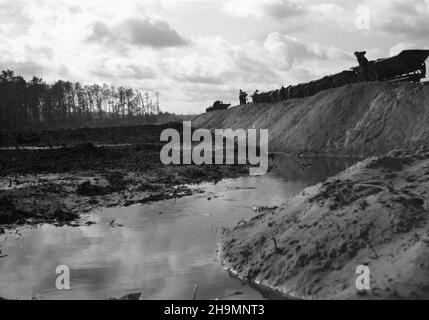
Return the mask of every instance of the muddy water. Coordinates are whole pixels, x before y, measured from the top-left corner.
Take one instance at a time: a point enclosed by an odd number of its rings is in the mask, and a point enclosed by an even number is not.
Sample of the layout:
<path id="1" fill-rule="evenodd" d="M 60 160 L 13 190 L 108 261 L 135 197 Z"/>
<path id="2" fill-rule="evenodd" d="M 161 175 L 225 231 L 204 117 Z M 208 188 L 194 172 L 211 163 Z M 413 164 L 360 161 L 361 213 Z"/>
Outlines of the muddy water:
<path id="1" fill-rule="evenodd" d="M 0 235 L 0 246 L 6 257 L 0 259 L 0 296 L 7 298 L 78 299 L 103 299 L 122 296 L 141 291 L 143 299 L 192 299 L 195 284 L 199 284 L 197 294 L 199 299 L 211 299 L 233 294 L 229 299 L 263 299 L 262 294 L 228 275 L 221 267 L 216 254 L 217 241 L 222 227 L 233 226 L 243 219 L 248 219 L 256 215 L 255 206 L 278 206 L 287 198 L 299 193 L 304 187 L 321 181 L 353 164 L 354 159 L 310 159 L 297 161 L 277 155 L 271 173 L 262 177 L 247 177 L 223 181 L 217 184 L 204 184 L 200 186 L 205 193 L 184 198 L 125 208 L 109 208 L 83 217 L 83 222 L 92 221 L 96 224 L 76 228 L 68 227 L 57 228 L 45 224 L 36 228 L 21 228 L 18 232 Z M 55 270 L 58 265 L 67 265 L 71 271 L 71 291 L 58 291 L 55 286 L 56 275 Z"/>

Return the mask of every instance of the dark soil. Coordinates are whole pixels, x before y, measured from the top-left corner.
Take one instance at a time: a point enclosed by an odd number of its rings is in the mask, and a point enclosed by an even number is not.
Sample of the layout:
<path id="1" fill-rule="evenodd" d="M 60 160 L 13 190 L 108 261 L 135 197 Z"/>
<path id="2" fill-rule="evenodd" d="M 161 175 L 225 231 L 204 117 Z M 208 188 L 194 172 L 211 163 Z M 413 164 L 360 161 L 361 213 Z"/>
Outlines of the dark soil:
<path id="1" fill-rule="evenodd" d="M 79 129 L 74 132 L 69 130 L 55 131 L 60 135 L 55 139 L 59 144 L 81 139 L 85 142 L 59 148 L 37 149 L 36 150 L 15 148 L 0 151 L 0 226 L 12 227 L 16 224 L 52 223 L 57 224 L 76 224 L 80 214 L 102 207 L 123 206 L 175 198 L 191 195 L 200 190 L 189 186 L 208 181 L 216 182 L 224 178 L 241 176 L 248 173 L 248 166 L 166 166 L 161 163 L 159 152 L 162 147 L 159 141 L 160 134 L 167 126 L 156 126 L 102 129 Z M 124 144 L 138 139 L 140 143 L 116 146 L 96 146 L 96 142 Z M 176 128 L 180 133 L 183 124 L 171 124 L 170 128 Z M 39 135 L 45 137 L 46 131 Z"/>
<path id="2" fill-rule="evenodd" d="M 15 132 L 11 132 L 0 130 L 0 147 L 46 146 L 44 147 L 57 146 L 67 146 L 88 143 L 92 143 L 96 145 L 103 144 L 128 144 L 155 143 L 159 143 L 159 133 L 166 128 L 172 128 L 176 129 L 180 132 L 182 129 L 182 123 L 167 123 L 160 125 L 148 125 L 136 126 L 116 127 L 94 128 L 86 128 L 36 131 L 32 130 L 27 130 Z"/>

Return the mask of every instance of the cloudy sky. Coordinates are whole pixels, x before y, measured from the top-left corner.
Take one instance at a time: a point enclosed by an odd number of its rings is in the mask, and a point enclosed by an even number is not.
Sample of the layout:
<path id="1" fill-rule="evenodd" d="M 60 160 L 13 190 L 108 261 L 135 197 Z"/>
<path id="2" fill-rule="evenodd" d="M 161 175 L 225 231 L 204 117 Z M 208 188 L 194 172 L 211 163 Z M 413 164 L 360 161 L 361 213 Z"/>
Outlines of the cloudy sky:
<path id="1" fill-rule="evenodd" d="M 429 48 L 429 0 L 306 0 L 302 1 L 288 0 L 0 0 L 0 69 L 11 69 L 27 78 L 35 74 L 50 82 L 60 79 L 90 83 L 122 85 L 149 91 L 160 91 L 161 110 L 182 113 L 199 113 L 216 100 L 237 103 L 239 88 L 248 91 L 269 89 L 310 80 L 355 66 L 353 51 L 366 50 L 370 60 L 395 54 L 406 48 Z"/>

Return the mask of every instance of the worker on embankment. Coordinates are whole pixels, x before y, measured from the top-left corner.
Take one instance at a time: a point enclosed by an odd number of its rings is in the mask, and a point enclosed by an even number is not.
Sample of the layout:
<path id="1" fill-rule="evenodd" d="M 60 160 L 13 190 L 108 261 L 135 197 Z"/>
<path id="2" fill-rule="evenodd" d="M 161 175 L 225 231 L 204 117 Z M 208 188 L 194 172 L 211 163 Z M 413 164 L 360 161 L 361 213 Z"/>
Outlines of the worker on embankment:
<path id="1" fill-rule="evenodd" d="M 247 93 L 242 91 L 241 89 L 239 92 L 239 95 L 240 105 L 244 105 L 247 104 L 247 98 L 248 94 Z"/>
<path id="2" fill-rule="evenodd" d="M 259 90 L 256 90 L 252 96 L 251 95 L 253 103 L 254 104 L 258 104 L 259 102 Z"/>
<path id="3" fill-rule="evenodd" d="M 286 88 L 282 85 L 281 89 L 279 91 L 279 100 L 280 102 L 286 100 L 287 96 L 286 98 Z"/>
<path id="4" fill-rule="evenodd" d="M 354 54 L 356 57 L 358 61 L 360 69 L 360 74 L 363 80 L 364 81 L 368 81 L 372 79 L 370 79 L 369 70 L 369 62 L 367 58 L 365 57 L 366 53 L 366 51 L 361 51 L 363 52 L 355 52 Z"/>

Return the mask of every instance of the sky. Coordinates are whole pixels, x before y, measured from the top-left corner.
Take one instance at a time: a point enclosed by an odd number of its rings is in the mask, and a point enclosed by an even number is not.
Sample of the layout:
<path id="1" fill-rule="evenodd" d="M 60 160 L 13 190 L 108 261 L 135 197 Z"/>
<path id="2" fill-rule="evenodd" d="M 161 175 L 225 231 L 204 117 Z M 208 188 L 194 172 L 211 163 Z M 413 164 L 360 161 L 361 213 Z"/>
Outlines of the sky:
<path id="1" fill-rule="evenodd" d="M 394 55 L 405 49 L 418 49 L 429 48 L 429 0 L 252 0 L 0 0 L 0 70 L 11 69 L 28 79 L 35 75 L 50 83 L 60 79 L 90 84 L 95 83 L 131 87 L 142 91 L 159 92 L 161 111 L 190 114 L 201 113 L 216 100 L 237 104 L 239 88 L 248 92 L 268 90 L 312 80 L 353 67 L 357 64 L 353 55 L 355 51 L 365 50 L 370 60 Z"/>

